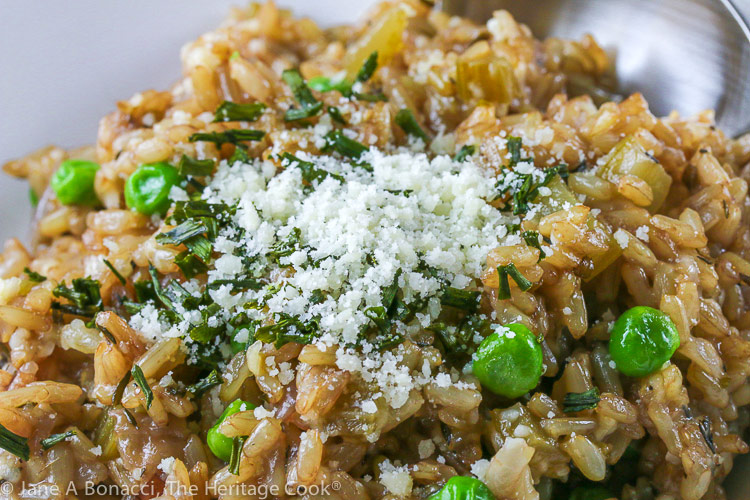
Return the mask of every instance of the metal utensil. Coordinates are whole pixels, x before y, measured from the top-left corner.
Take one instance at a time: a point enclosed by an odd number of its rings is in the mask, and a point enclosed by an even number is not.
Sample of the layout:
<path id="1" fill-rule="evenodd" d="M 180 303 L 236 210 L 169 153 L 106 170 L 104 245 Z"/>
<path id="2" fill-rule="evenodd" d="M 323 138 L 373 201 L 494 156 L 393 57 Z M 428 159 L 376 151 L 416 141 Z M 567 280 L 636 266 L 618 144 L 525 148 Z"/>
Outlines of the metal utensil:
<path id="1" fill-rule="evenodd" d="M 507 9 L 518 20 L 528 25 L 537 37 L 553 36 L 576 39 L 590 32 L 604 48 L 615 50 L 617 73 L 621 92 L 627 94 L 637 91 L 642 92 L 656 115 L 665 115 L 674 109 L 687 116 L 708 109 L 715 109 L 717 124 L 732 136 L 750 131 L 750 28 L 731 0 L 443 0 L 443 10 L 485 22 L 496 9 Z"/>

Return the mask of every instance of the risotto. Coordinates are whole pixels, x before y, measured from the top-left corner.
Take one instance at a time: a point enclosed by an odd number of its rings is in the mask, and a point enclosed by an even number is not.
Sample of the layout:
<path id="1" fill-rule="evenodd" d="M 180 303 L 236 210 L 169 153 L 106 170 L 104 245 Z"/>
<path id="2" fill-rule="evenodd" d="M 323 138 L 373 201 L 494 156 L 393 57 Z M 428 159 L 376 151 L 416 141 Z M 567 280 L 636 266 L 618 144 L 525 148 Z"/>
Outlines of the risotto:
<path id="1" fill-rule="evenodd" d="M 750 418 L 750 201 L 750 135 L 731 140 L 714 126 L 712 113 L 656 118 L 640 93 L 623 98 L 611 92 L 614 63 L 594 39 L 538 41 L 506 12 L 498 11 L 484 26 L 431 9 L 428 3 L 414 0 L 378 4 L 360 24 L 324 30 L 269 3 L 234 10 L 223 25 L 182 48 L 183 76 L 171 90 L 139 92 L 101 120 L 95 145 L 70 151 L 51 146 L 4 165 L 5 173 L 28 180 L 34 211 L 31 246 L 10 239 L 0 257 L 0 496 L 13 499 L 114 498 L 200 499 L 279 498 L 483 500 L 724 499 L 723 483 L 737 454 L 749 452 L 742 437 Z"/>

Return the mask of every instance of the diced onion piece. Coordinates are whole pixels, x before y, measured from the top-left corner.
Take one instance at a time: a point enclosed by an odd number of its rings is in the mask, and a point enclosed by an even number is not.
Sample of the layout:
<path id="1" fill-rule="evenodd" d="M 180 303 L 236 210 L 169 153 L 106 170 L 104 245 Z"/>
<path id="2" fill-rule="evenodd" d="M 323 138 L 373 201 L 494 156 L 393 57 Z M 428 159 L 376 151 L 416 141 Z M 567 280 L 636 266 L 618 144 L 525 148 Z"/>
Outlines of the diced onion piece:
<path id="1" fill-rule="evenodd" d="M 378 66 L 383 65 L 402 49 L 403 43 L 403 33 L 406 28 L 408 15 L 406 10 L 402 6 L 388 11 L 367 30 L 347 51 L 344 58 L 344 65 L 347 75 L 350 80 L 354 79 L 365 61 L 372 53 L 378 51 Z"/>
<path id="2" fill-rule="evenodd" d="M 510 103 L 517 96 L 519 87 L 511 64 L 506 58 L 494 54 L 485 40 L 473 45 L 457 59 L 456 74 L 456 84 L 459 97 L 463 100 L 480 99 L 503 104 Z"/>
<path id="3" fill-rule="evenodd" d="M 618 143 L 605 158 L 603 166 L 598 170 L 598 175 L 617 184 L 620 177 L 624 175 L 633 175 L 645 181 L 651 188 L 653 195 L 653 202 L 646 208 L 651 212 L 657 212 L 664 202 L 668 194 L 672 179 L 658 162 L 653 159 L 634 138 L 629 136 Z"/>

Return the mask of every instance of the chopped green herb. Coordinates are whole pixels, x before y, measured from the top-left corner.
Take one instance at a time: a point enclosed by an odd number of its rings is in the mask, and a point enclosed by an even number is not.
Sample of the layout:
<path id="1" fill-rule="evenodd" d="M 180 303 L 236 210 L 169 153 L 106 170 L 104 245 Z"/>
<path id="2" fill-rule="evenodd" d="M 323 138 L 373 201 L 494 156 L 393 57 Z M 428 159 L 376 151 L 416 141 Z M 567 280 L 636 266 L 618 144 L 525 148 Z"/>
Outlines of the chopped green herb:
<path id="1" fill-rule="evenodd" d="M 265 136 L 265 132 L 257 130 L 245 129 L 231 129 L 221 132 L 201 132 L 192 134 L 189 138 L 190 142 L 204 141 L 205 142 L 214 142 L 219 148 L 224 144 L 231 144 L 238 145 L 238 143 L 246 141 L 259 141 Z"/>
<path id="2" fill-rule="evenodd" d="M 497 269 L 499 277 L 499 283 L 498 298 L 502 300 L 509 299 L 511 296 L 508 278 L 511 277 L 522 291 L 526 291 L 531 288 L 532 284 L 528 279 L 527 280 L 516 267 L 514 263 L 510 263 L 504 266 L 499 266 Z"/>
<path id="3" fill-rule="evenodd" d="M 232 439 L 232 448 L 229 463 L 228 469 L 231 474 L 235 475 L 239 475 L 239 471 L 240 461 L 242 454 L 242 447 L 247 437 L 241 437 L 237 436 Z"/>
<path id="4" fill-rule="evenodd" d="M 577 412 L 589 409 L 595 409 L 600 401 L 599 390 L 595 387 L 587 391 L 580 393 L 570 392 L 565 395 L 563 403 L 563 411 L 566 413 Z"/>
<path id="5" fill-rule="evenodd" d="M 37 206 L 39 202 L 39 198 L 35 191 L 34 192 L 33 188 L 29 188 L 29 200 L 33 208 L 37 207 Z"/>
<path id="6" fill-rule="evenodd" d="M 223 286 L 228 285 L 237 290 L 259 290 L 263 288 L 264 284 L 258 280 L 253 278 L 247 278 L 243 279 L 221 279 L 215 280 L 207 284 L 208 289 L 217 289 Z"/>
<path id="7" fill-rule="evenodd" d="M 24 272 L 27 276 L 29 280 L 33 282 L 40 283 L 46 281 L 47 279 L 46 277 L 42 275 L 31 270 L 27 267 L 25 267 Z"/>
<path id="8" fill-rule="evenodd" d="M 77 278 L 72 280 L 71 287 L 67 287 L 64 282 L 60 283 L 53 291 L 54 297 L 61 297 L 68 300 L 73 304 L 62 304 L 58 302 L 54 302 L 52 307 L 65 313 L 86 317 L 92 317 L 98 312 L 102 310 L 102 300 L 100 292 L 100 282 L 89 278 Z"/>
<path id="9" fill-rule="evenodd" d="M 275 324 L 262 326 L 256 329 L 255 338 L 267 343 L 273 343 L 277 349 L 289 342 L 296 342 L 302 344 L 307 344 L 311 343 L 318 332 L 318 327 L 317 322 L 313 321 L 305 323 L 295 317 L 282 313 L 277 315 Z"/>
<path id="10" fill-rule="evenodd" d="M 351 95 L 358 100 L 368 102 L 387 102 L 388 100 L 384 94 L 380 93 L 363 93 L 355 92 Z"/>
<path id="11" fill-rule="evenodd" d="M 0 425 L 0 448 L 4 449 L 10 453 L 28 462 L 30 455 L 30 449 L 28 443 L 28 439 L 13 433 L 1 424 Z"/>
<path id="12" fill-rule="evenodd" d="M 363 153 L 369 150 L 368 147 L 356 141 L 345 136 L 341 130 L 337 129 L 330 132 L 325 135 L 326 144 L 323 148 L 324 153 L 325 152 L 333 150 L 346 157 L 357 159 L 359 159 Z"/>
<path id="13" fill-rule="evenodd" d="M 368 57 L 363 64 L 358 73 L 356 77 L 356 81 L 361 82 L 365 82 L 369 80 L 372 76 L 376 70 L 378 65 L 378 52 L 374 50 Z"/>
<path id="14" fill-rule="evenodd" d="M 46 438 L 41 440 L 41 445 L 44 450 L 48 450 L 57 444 L 67 439 L 76 435 L 75 431 L 68 431 L 63 433 L 53 434 Z"/>
<path id="15" fill-rule="evenodd" d="M 188 219 L 169 231 L 164 233 L 157 234 L 155 239 L 159 244 L 179 245 L 191 238 L 205 233 L 207 229 L 203 223 L 194 219 Z"/>
<path id="16" fill-rule="evenodd" d="M 266 109 L 266 105 L 262 103 L 237 103 L 225 101 L 216 109 L 214 122 L 244 121 L 249 122 L 255 121 L 263 114 Z"/>
<path id="17" fill-rule="evenodd" d="M 115 276 L 122 285 L 126 285 L 126 280 L 122 275 L 114 266 L 109 260 L 103 258 L 103 262 L 110 270 Z"/>
<path id="18" fill-rule="evenodd" d="M 279 241 L 272 246 L 271 250 L 267 255 L 268 258 L 275 262 L 277 262 L 282 257 L 288 256 L 295 252 L 299 247 L 301 235 L 301 232 L 299 228 L 294 228 L 292 232 L 288 235 L 287 239 L 283 241 Z"/>
<path id="19" fill-rule="evenodd" d="M 332 106 L 328 106 L 327 109 L 328 114 L 330 115 L 333 120 L 343 125 L 347 123 L 338 107 Z"/>
<path id="20" fill-rule="evenodd" d="M 302 174 L 303 181 L 310 185 L 322 182 L 325 178 L 330 177 L 340 182 L 344 182 L 344 178 L 340 175 L 326 171 L 326 170 L 316 167 L 313 162 L 305 161 L 287 152 L 286 152 L 281 155 L 283 165 L 290 168 L 299 168 Z"/>
<path id="21" fill-rule="evenodd" d="M 132 413 L 127 409 L 126 408 L 122 408 L 123 411 L 130 424 L 137 428 L 138 428 L 138 423 L 136 419 Z"/>
<path id="22" fill-rule="evenodd" d="M 181 176 L 207 176 L 212 174 L 214 169 L 215 164 L 214 160 L 210 159 L 199 160 L 183 154 L 183 155 L 178 165 L 178 170 Z"/>
<path id="23" fill-rule="evenodd" d="M 477 148 L 473 145 L 464 145 L 456 155 L 454 156 L 453 161 L 458 162 L 462 162 L 466 160 L 466 158 L 471 157 L 475 152 Z"/>
<path id="24" fill-rule="evenodd" d="M 194 254 L 190 250 L 186 250 L 179 253 L 175 258 L 175 263 L 182 272 L 184 277 L 189 280 L 198 275 L 206 273 L 208 270 L 208 266 Z"/>
<path id="25" fill-rule="evenodd" d="M 154 396 L 152 391 L 148 384 L 141 368 L 136 364 L 134 364 L 131 371 L 131 374 L 134 380 L 141 390 L 145 398 L 146 402 L 146 409 L 150 409 Z"/>
<path id="26" fill-rule="evenodd" d="M 446 287 L 441 298 L 441 304 L 444 306 L 449 306 L 464 310 L 468 312 L 474 312 L 478 308 L 481 292 L 459 289 L 451 287 Z"/>
<path id="27" fill-rule="evenodd" d="M 510 156 L 510 166 L 513 167 L 520 161 L 521 157 L 522 139 L 519 137 L 508 137 L 507 142 L 507 149 Z"/>
<path id="28" fill-rule="evenodd" d="M 126 372 L 121 379 L 117 386 L 113 395 L 112 402 L 114 406 L 120 405 L 122 400 L 123 395 L 126 388 L 131 379 L 131 372 Z"/>
<path id="29" fill-rule="evenodd" d="M 186 388 L 187 391 L 197 397 L 201 396 L 204 392 L 211 388 L 221 384 L 223 381 L 221 377 L 216 369 L 213 369 L 207 376 L 196 383 L 191 385 Z"/>
<path id="30" fill-rule="evenodd" d="M 400 109 L 395 117 L 395 121 L 399 127 L 403 129 L 406 134 L 422 139 L 426 144 L 429 140 L 429 138 L 417 121 L 413 113 L 410 109 Z"/>
<path id="31" fill-rule="evenodd" d="M 528 246 L 538 249 L 540 253 L 538 260 L 539 261 L 546 257 L 546 255 L 543 249 L 539 240 L 539 234 L 537 231 L 533 231 L 529 230 L 521 233 L 522 237 Z"/>
<path id="32" fill-rule="evenodd" d="M 326 93 L 324 92 L 339 91 L 343 96 L 348 97 L 351 93 L 352 83 L 345 79 L 337 81 L 333 81 L 329 78 L 324 76 L 319 76 L 313 78 L 308 81 L 308 87 L 319 92 Z"/>
<path id="33" fill-rule="evenodd" d="M 108 342 L 113 345 L 117 344 L 117 340 L 111 332 L 105 327 L 98 324 L 96 324 L 97 329 L 100 331 Z"/>
<path id="34" fill-rule="evenodd" d="M 710 418 L 708 416 L 704 416 L 699 422 L 699 429 L 704 440 L 706 444 L 709 448 L 714 455 L 717 451 L 717 449 L 713 437 L 711 422 Z"/>
<path id="35" fill-rule="evenodd" d="M 323 104 L 314 97 L 301 75 L 297 69 L 287 69 L 282 74 L 282 78 L 289 86 L 296 100 L 301 107 L 298 109 L 288 109 L 285 116 L 285 121 L 294 121 L 314 116 L 318 114 L 322 108 Z"/>

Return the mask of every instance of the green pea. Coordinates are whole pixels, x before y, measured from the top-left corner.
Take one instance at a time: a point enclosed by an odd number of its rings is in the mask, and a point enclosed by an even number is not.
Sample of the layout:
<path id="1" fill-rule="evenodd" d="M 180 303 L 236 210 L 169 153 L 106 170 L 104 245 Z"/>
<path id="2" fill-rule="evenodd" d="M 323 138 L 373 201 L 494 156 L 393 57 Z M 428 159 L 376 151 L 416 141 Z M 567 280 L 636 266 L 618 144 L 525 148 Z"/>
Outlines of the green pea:
<path id="1" fill-rule="evenodd" d="M 55 193 L 58 200 L 64 205 L 86 205 L 93 206 L 100 203 L 94 189 L 94 183 L 96 172 L 100 169 L 100 165 L 91 161 L 76 159 L 70 159 L 62 162 L 50 180 L 50 186 Z"/>
<path id="2" fill-rule="evenodd" d="M 440 490 L 429 497 L 428 500 L 494 500 L 495 498 L 487 486 L 481 481 L 473 477 L 461 476 L 452 476 Z"/>
<path id="3" fill-rule="evenodd" d="M 644 306 L 637 306 L 626 311 L 617 319 L 611 332 L 609 344 L 609 352 L 618 370 L 626 375 L 634 377 L 642 377 L 658 371 L 666 361 L 670 359 L 680 344 L 678 330 L 667 314 L 653 308 Z"/>
<path id="4" fill-rule="evenodd" d="M 574 489 L 568 498 L 570 500 L 605 500 L 616 497 L 612 494 L 607 489 L 600 486 L 591 485 L 593 486 L 581 486 Z"/>
<path id="5" fill-rule="evenodd" d="M 125 200 L 128 207 L 146 215 L 158 214 L 164 215 L 171 205 L 169 194 L 172 187 L 179 184 L 182 180 L 177 169 L 165 162 L 140 165 L 128 179 L 125 186 Z"/>
<path id="6" fill-rule="evenodd" d="M 514 323 L 503 326 L 493 326 L 494 332 L 483 340 L 476 353 L 473 364 L 473 372 L 477 377 L 484 387 L 497 394 L 511 398 L 520 397 L 538 385 L 540 379 L 543 372 L 543 355 L 541 347 L 535 336 L 524 324 Z"/>
<path id="7" fill-rule="evenodd" d="M 207 434 L 207 443 L 211 451 L 220 459 L 226 462 L 230 460 L 232 449 L 232 438 L 223 435 L 218 429 L 221 423 L 229 416 L 242 411 L 254 409 L 256 405 L 237 399 L 228 405 L 222 413 L 216 423 L 209 430 Z"/>

